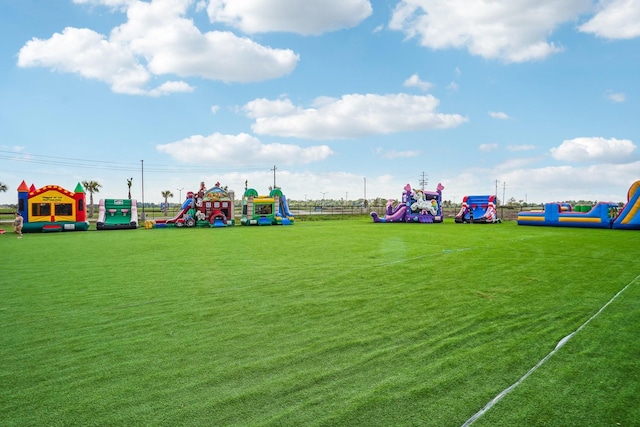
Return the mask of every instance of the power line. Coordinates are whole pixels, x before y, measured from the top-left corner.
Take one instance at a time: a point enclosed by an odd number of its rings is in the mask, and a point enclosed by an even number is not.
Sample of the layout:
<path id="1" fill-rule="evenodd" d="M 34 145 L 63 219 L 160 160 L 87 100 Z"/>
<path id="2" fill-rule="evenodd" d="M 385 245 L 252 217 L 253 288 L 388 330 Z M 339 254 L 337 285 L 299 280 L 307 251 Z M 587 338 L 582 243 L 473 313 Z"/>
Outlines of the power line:
<path id="1" fill-rule="evenodd" d="M 53 159 L 57 159 L 65 161 L 87 162 L 94 163 L 100 163 L 119 164 L 115 162 L 95 160 L 77 159 L 66 157 L 53 156 L 36 154 L 24 152 L 8 151 L 4 150 L 0 150 L 0 153 L 5 153 L 5 155 L 9 155 L 10 157 L 1 156 L 5 158 L 10 158 L 11 160 L 28 161 L 33 161 L 32 157 L 36 158 Z M 129 163 L 129 165 L 137 165 L 134 163 Z"/>
<path id="2" fill-rule="evenodd" d="M 51 156 L 28 153 L 6 151 L 0 150 L 0 159 L 24 163 L 91 169 L 117 171 L 136 171 L 140 168 L 138 163 L 130 163 L 106 161 Z M 145 172 L 150 173 L 167 173 L 178 174 L 209 173 L 211 168 L 204 165 L 197 165 L 202 167 L 202 169 L 194 168 L 193 164 L 182 166 L 173 166 L 147 163 L 145 166 Z M 227 170 L 234 171 L 239 168 L 259 170 L 264 167 L 261 165 L 237 165 L 233 167 L 222 167 L 216 166 L 216 170 L 221 171 Z"/>

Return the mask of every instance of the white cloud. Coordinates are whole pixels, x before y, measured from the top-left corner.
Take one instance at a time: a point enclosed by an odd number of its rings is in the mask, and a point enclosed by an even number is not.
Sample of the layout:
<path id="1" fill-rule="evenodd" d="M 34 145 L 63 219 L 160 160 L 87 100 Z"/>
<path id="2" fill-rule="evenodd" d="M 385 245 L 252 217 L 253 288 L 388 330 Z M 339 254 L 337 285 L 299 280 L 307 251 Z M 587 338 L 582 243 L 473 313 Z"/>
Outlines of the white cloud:
<path id="1" fill-rule="evenodd" d="M 389 150 L 385 150 L 380 147 L 376 149 L 376 154 L 378 154 L 381 158 L 386 159 L 406 158 L 417 157 L 423 153 L 418 150 L 409 150 L 403 151 Z"/>
<path id="2" fill-rule="evenodd" d="M 608 98 L 611 102 L 618 103 L 622 103 L 626 101 L 626 97 L 624 93 L 614 92 L 608 91 L 606 94 L 607 100 Z"/>
<path id="3" fill-rule="evenodd" d="M 516 169 L 520 169 L 536 163 L 540 160 L 536 158 L 512 158 L 498 164 L 494 169 L 500 171 L 501 175 L 505 171 L 510 171 Z"/>
<path id="4" fill-rule="evenodd" d="M 581 200 L 626 202 L 626 191 L 633 182 L 638 179 L 637 171 L 640 170 L 640 161 L 623 164 L 598 164 L 579 167 L 567 166 L 532 168 L 522 168 L 498 171 L 501 179 L 507 186 L 507 198 L 524 199 L 526 193 L 529 201 L 546 202 L 569 200 Z"/>
<path id="5" fill-rule="evenodd" d="M 580 31 L 593 34 L 600 37 L 610 39 L 632 39 L 640 36 L 640 3 L 636 0 L 610 0 L 605 2 L 601 2 L 601 10 L 591 19 L 579 27 Z"/>
<path id="6" fill-rule="evenodd" d="M 181 81 L 170 81 L 162 84 L 153 90 L 149 91 L 149 95 L 154 96 L 158 96 L 167 95 L 173 93 L 186 93 L 193 92 L 194 88 L 185 82 Z"/>
<path id="7" fill-rule="evenodd" d="M 494 143 L 490 143 L 492 144 L 480 144 L 478 148 L 480 151 L 487 152 L 494 151 L 498 149 L 498 144 Z"/>
<path id="8" fill-rule="evenodd" d="M 467 49 L 471 54 L 491 59 L 500 59 L 506 62 L 522 62 L 542 59 L 561 51 L 561 47 L 548 40 L 549 35 L 559 26 L 566 22 L 573 20 L 591 7 L 591 0 L 540 1 L 536 0 L 488 1 L 484 0 L 401 0 L 393 12 L 389 27 L 405 33 L 408 38 L 416 38 L 421 45 L 434 49 L 446 49 L 450 48 Z"/>
<path id="9" fill-rule="evenodd" d="M 156 149 L 160 152 L 165 153 L 177 160 L 184 163 L 194 162 L 195 158 L 199 163 L 216 162 L 221 162 L 223 158 L 226 165 L 246 166 L 258 164 L 273 163 L 290 165 L 303 164 L 324 160 L 334 153 L 325 145 L 304 148 L 296 145 L 276 143 L 264 144 L 258 139 L 250 135 L 243 133 L 236 135 L 230 135 L 215 133 L 207 136 L 197 135 L 167 144 L 157 145 Z"/>
<path id="10" fill-rule="evenodd" d="M 322 200 L 323 196 L 327 199 L 339 200 L 343 199 L 356 200 L 364 197 L 365 189 L 365 179 L 362 175 L 345 172 L 331 172 L 319 174 L 308 171 L 293 171 L 282 168 L 277 171 L 277 184 L 288 199 L 316 201 Z M 398 198 L 402 195 L 402 184 L 397 182 L 391 176 L 385 175 L 379 176 L 366 176 L 366 190 L 367 198 L 385 197 L 388 194 Z M 273 182 L 273 173 L 267 170 L 263 172 L 257 171 L 251 173 L 233 174 L 238 176 L 229 176 L 229 181 L 239 183 L 232 188 L 236 188 L 236 195 L 243 186 L 244 180 L 247 179 L 249 187 L 254 188 L 261 194 L 268 193 L 268 188 Z"/>
<path id="11" fill-rule="evenodd" d="M 212 113 L 212 114 L 216 114 L 219 110 L 221 108 L 217 105 L 215 105 L 210 108 L 210 109 Z"/>
<path id="12" fill-rule="evenodd" d="M 202 33 L 186 15 L 192 0 L 167 1 L 155 0 L 151 2 L 104 0 L 76 0 L 77 3 L 104 5 L 112 7 L 127 7 L 127 22 L 113 29 L 109 38 L 90 29 L 67 28 L 46 40 L 35 38 L 25 44 L 18 54 L 18 65 L 22 67 L 46 67 L 57 71 L 73 73 L 110 84 L 113 91 L 119 93 L 156 95 L 193 90 L 184 82 L 166 82 L 151 90 L 144 89 L 153 76 L 174 75 L 185 77 L 199 77 L 227 82 L 251 82 L 278 78 L 290 73 L 296 67 L 299 56 L 289 49 L 275 49 L 261 45 L 247 38 L 238 37 L 229 32 L 214 31 Z"/>
<path id="13" fill-rule="evenodd" d="M 99 6 L 100 5 L 107 6 L 115 9 L 119 8 L 123 8 L 138 0 L 72 0 L 73 3 L 78 4 L 86 4 Z"/>
<path id="14" fill-rule="evenodd" d="M 512 197 L 518 200 L 526 200 L 531 203 L 540 203 L 570 200 L 581 200 L 626 202 L 627 191 L 632 183 L 638 180 L 638 170 L 640 170 L 640 160 L 622 164 L 598 164 L 578 166 L 547 166 L 533 167 L 538 162 L 545 162 L 543 157 L 537 158 L 520 158 L 510 159 L 491 168 L 467 168 L 453 176 L 442 178 L 446 189 L 443 197 L 450 200 L 457 196 L 458 202 L 465 194 L 495 194 L 497 186 L 498 198 L 507 200 Z"/>
<path id="15" fill-rule="evenodd" d="M 144 93 L 142 88 L 150 79 L 150 73 L 138 61 L 131 51 L 116 43 L 111 42 L 101 35 L 89 29 L 80 29 L 68 27 L 61 33 L 55 33 L 49 40 L 32 39 L 21 48 L 18 55 L 18 67 L 47 67 L 56 71 L 76 73 L 86 78 L 96 79 L 110 84 L 114 92 L 119 93 L 140 94 Z"/>
<path id="16" fill-rule="evenodd" d="M 509 145 L 505 148 L 509 151 L 528 151 L 536 149 L 536 145 Z"/>
<path id="17" fill-rule="evenodd" d="M 510 118 L 506 113 L 502 112 L 497 112 L 489 111 L 489 116 L 495 119 L 504 120 L 509 120 Z"/>
<path id="18" fill-rule="evenodd" d="M 156 0 L 150 3 L 137 2 L 128 9 L 128 22 L 115 29 L 112 33 L 113 39 L 131 47 L 136 54 L 146 58 L 149 70 L 155 74 L 173 73 L 182 76 L 199 76 L 210 79 L 228 82 L 245 82 L 265 80 L 282 76 L 292 71 L 300 58 L 290 50 L 274 49 L 263 46 L 247 38 L 240 38 L 229 32 L 216 31 L 201 33 L 192 20 L 184 17 L 190 1 L 172 2 Z"/>
<path id="19" fill-rule="evenodd" d="M 632 153 L 636 150 L 636 145 L 630 140 L 621 140 L 613 138 L 607 139 L 600 137 L 582 137 L 563 141 L 561 145 L 550 150 L 551 154 L 554 159 L 562 161 L 581 162 L 616 163 L 621 163 L 628 162 Z"/>
<path id="20" fill-rule="evenodd" d="M 197 0 L 196 5 L 196 10 L 197 12 L 206 11 L 207 5 L 207 1 L 205 0 Z"/>
<path id="21" fill-rule="evenodd" d="M 427 91 L 433 86 L 432 83 L 426 81 L 422 81 L 419 76 L 418 74 L 414 74 L 408 78 L 403 84 L 404 87 L 416 87 L 422 90 L 423 91 Z"/>
<path id="22" fill-rule="evenodd" d="M 387 134 L 408 131 L 453 128 L 466 122 L 468 118 L 455 114 L 444 114 L 436 112 L 439 101 L 431 95 L 415 96 L 403 94 L 378 95 L 374 94 L 348 94 L 339 99 L 322 97 L 318 107 L 306 108 L 295 106 L 288 98 L 272 101 L 265 99 L 258 99 L 246 104 L 244 108 L 249 117 L 255 118 L 255 122 L 252 126 L 253 131 L 259 134 L 264 134 L 322 140 L 328 139 L 354 138 L 368 135 Z"/>
<path id="23" fill-rule="evenodd" d="M 271 32 L 291 32 L 306 35 L 315 35 L 330 31 L 353 27 L 357 25 L 372 14 L 372 8 L 369 0 L 257 0 L 245 1 L 223 0 L 211 0 L 207 9 L 211 22 L 220 22 L 249 34 Z"/>
<path id="24" fill-rule="evenodd" d="M 251 101 L 244 106 L 244 109 L 249 117 L 258 119 L 267 116 L 286 116 L 292 114 L 296 114 L 302 110 L 297 107 L 288 99 L 270 100 L 263 98 Z"/>

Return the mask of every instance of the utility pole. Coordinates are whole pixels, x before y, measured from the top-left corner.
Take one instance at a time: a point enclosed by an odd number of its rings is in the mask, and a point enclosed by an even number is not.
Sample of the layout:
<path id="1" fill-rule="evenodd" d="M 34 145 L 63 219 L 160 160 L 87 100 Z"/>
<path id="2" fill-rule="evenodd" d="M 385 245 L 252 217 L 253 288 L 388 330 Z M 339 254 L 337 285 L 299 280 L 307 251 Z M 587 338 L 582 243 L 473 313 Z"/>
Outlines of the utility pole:
<path id="1" fill-rule="evenodd" d="M 367 208 L 368 206 L 367 200 L 366 185 L 366 177 L 364 177 L 364 207 Z"/>
<path id="2" fill-rule="evenodd" d="M 273 183 L 274 181 L 273 187 L 274 189 L 277 188 L 276 185 L 276 173 L 277 167 L 275 164 L 271 170 L 273 171 Z"/>
<path id="3" fill-rule="evenodd" d="M 505 198 L 506 182 L 503 182 L 503 192 L 502 196 L 503 202 L 502 204 L 504 205 L 505 203 L 504 198 Z"/>
<path id="4" fill-rule="evenodd" d="M 426 175 L 424 171 L 423 171 L 421 175 L 420 186 L 421 184 L 421 188 L 424 192 L 425 188 L 425 187 L 428 183 L 428 177 L 424 176 Z"/>
<path id="5" fill-rule="evenodd" d="M 144 198 L 144 160 L 141 160 L 141 174 L 142 200 L 142 215 L 141 217 L 144 222 L 146 219 L 145 209 Z"/>
<path id="6" fill-rule="evenodd" d="M 503 199 L 501 213 L 501 217 L 504 217 L 504 206 L 505 202 L 504 200 L 505 196 L 506 182 L 503 182 L 503 196 L 502 201 Z"/>

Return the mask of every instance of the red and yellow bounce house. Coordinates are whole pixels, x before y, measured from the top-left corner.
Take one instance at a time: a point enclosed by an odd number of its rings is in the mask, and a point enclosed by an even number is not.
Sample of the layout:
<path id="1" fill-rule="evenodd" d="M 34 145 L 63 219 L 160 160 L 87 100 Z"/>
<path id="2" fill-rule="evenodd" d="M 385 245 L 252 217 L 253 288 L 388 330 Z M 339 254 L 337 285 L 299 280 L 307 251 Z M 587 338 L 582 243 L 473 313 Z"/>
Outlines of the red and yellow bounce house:
<path id="1" fill-rule="evenodd" d="M 18 189 L 18 211 L 24 219 L 23 232 L 88 231 L 89 225 L 87 219 L 86 194 L 82 186 L 79 182 L 73 192 L 56 185 L 49 185 L 36 189 L 33 183 L 30 188 L 23 180 Z"/>

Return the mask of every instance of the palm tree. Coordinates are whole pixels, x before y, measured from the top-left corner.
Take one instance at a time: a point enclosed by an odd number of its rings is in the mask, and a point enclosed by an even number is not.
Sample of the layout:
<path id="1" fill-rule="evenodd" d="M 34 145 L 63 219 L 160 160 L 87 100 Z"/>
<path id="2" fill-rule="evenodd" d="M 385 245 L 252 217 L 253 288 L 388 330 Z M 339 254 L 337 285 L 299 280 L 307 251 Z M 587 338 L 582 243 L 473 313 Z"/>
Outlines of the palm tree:
<path id="1" fill-rule="evenodd" d="M 127 179 L 128 191 L 128 199 L 131 200 L 131 190 L 133 178 L 132 176 L 131 178 Z"/>
<path id="2" fill-rule="evenodd" d="M 86 192 L 90 193 L 89 212 L 89 218 L 92 218 L 93 216 L 94 211 L 93 196 L 94 193 L 99 193 L 99 188 L 103 187 L 96 181 L 82 181 L 82 184 Z"/>
<path id="3" fill-rule="evenodd" d="M 166 217 L 168 210 L 168 200 L 166 200 L 170 197 L 173 198 L 174 196 L 172 192 L 168 190 L 161 192 L 162 196 L 164 199 L 164 214 Z"/>
<path id="4" fill-rule="evenodd" d="M 8 189 L 7 185 L 1 182 L 0 183 L 0 192 L 6 192 Z"/>

